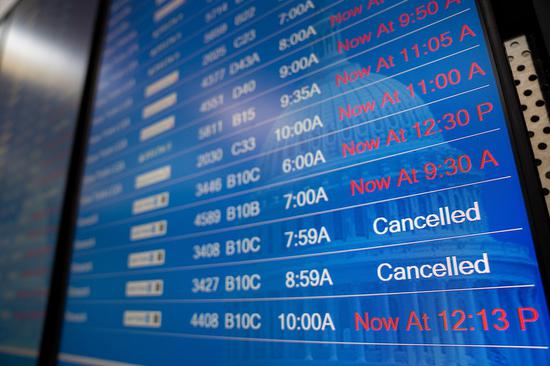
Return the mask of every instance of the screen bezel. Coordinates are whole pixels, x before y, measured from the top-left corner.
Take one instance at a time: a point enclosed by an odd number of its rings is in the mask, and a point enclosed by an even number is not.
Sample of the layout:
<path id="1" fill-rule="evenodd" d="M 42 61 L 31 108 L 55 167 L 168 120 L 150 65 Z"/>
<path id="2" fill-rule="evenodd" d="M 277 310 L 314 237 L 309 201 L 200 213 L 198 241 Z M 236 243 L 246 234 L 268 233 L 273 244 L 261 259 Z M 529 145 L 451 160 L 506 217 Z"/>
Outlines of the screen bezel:
<path id="1" fill-rule="evenodd" d="M 94 102 L 97 97 L 97 90 L 101 63 L 106 37 L 110 0 L 99 0 L 100 4 L 96 24 L 88 75 L 86 82 L 72 156 L 67 189 L 64 204 L 56 255 L 53 279 L 60 280 L 53 283 L 48 306 L 48 313 L 43 334 L 43 341 L 40 354 L 40 364 L 52 365 L 57 363 L 60 352 L 67 288 L 70 278 L 70 264 L 72 256 L 73 237 L 76 232 L 76 224 L 79 208 L 79 202 L 82 186 L 86 154 L 88 149 L 88 136 L 91 128 Z M 542 192 L 542 187 L 534 161 L 526 126 L 523 119 L 518 96 L 513 82 L 513 78 L 499 34 L 490 0 L 475 0 L 488 49 L 506 119 L 506 123 L 527 213 L 529 220 L 538 264 L 547 301 L 550 305 L 550 247 L 543 244 L 550 243 L 550 220 Z"/>

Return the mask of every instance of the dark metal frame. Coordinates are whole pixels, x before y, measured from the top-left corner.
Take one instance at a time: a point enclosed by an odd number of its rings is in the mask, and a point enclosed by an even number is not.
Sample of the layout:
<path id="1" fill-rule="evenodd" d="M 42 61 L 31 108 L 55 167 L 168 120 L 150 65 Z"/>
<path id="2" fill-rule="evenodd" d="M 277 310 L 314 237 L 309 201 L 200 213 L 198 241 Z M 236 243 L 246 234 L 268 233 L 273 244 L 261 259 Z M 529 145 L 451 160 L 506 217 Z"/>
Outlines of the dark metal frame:
<path id="1" fill-rule="evenodd" d="M 489 44 L 491 60 L 496 74 L 497 84 L 505 111 L 511 141 L 527 211 L 539 266 L 548 306 L 550 307 L 550 219 L 537 169 L 534 163 L 535 159 L 531 147 L 527 129 L 520 108 L 520 102 L 513 82 L 514 78 L 508 62 L 503 43 L 499 36 L 499 32 L 490 0 L 477 0 L 478 7 L 486 38 Z"/>
<path id="2" fill-rule="evenodd" d="M 56 365 L 59 353 L 65 308 L 66 293 L 69 279 L 73 243 L 78 213 L 80 192 L 85 163 L 85 159 L 96 91 L 96 83 L 98 79 L 100 60 L 106 28 L 107 8 L 107 0 L 99 0 L 99 9 L 97 9 L 91 50 L 83 94 L 79 110 L 78 121 L 75 131 L 65 191 L 57 240 L 56 250 L 50 280 L 50 287 L 45 319 L 43 326 L 38 365 Z"/>

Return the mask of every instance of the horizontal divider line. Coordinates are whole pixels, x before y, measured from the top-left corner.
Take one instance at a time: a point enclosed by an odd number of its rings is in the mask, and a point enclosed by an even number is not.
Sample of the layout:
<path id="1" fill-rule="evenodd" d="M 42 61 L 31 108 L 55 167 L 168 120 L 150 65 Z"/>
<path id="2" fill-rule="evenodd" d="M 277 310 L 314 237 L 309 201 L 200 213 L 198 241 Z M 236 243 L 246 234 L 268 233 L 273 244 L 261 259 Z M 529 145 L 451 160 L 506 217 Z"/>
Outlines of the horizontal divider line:
<path id="1" fill-rule="evenodd" d="M 91 357 L 85 356 L 66 353 L 60 353 L 58 357 L 58 361 L 87 366 L 139 366 L 141 365 L 110 360 Z"/>
<path id="2" fill-rule="evenodd" d="M 131 330 L 125 330 L 122 332 L 137 333 L 151 335 L 180 337 L 184 338 L 203 339 L 248 342 L 273 343 L 313 344 L 328 345 L 375 346 L 388 346 L 397 347 L 401 346 L 412 347 L 445 347 L 484 348 L 519 349 L 548 350 L 550 346 L 542 345 L 510 345 L 488 344 L 462 344 L 440 343 L 409 343 L 387 342 L 364 342 L 342 341 L 325 341 L 305 340 L 289 339 L 267 338 L 245 337 L 205 335 L 186 333 L 160 332 L 156 331 L 151 332 Z M 119 332 L 122 330 L 117 330 L 103 329 L 106 331 L 112 331 Z"/>
<path id="3" fill-rule="evenodd" d="M 30 358 L 37 358 L 38 356 L 38 350 L 30 348 L 28 348 L 6 345 L 0 345 L 0 354 L 6 354 Z"/>
<path id="4" fill-rule="evenodd" d="M 255 259 L 230 262 L 196 265 L 183 266 L 168 268 L 151 269 L 131 271 L 102 273 L 92 274 L 73 274 L 72 277 L 76 280 L 85 280 L 89 279 L 114 277 L 126 275 L 138 275 L 171 272 L 215 268 L 229 266 L 235 266 L 264 263 L 300 259 L 327 256 L 382 249 L 416 245 L 426 243 L 430 243 L 442 241 L 476 237 L 489 235 L 493 235 L 511 232 L 521 231 L 524 228 L 513 228 L 477 233 L 422 240 L 413 241 L 398 243 L 356 248 L 322 252 L 311 253 L 278 257 Z"/>
<path id="5" fill-rule="evenodd" d="M 170 237 L 166 237 L 140 242 L 105 248 L 93 249 L 86 251 L 86 254 L 110 251 L 125 248 L 135 248 L 147 245 L 169 241 L 180 240 L 194 238 L 239 230 L 254 227 L 304 218 L 336 212 L 378 204 L 390 202 L 430 194 L 468 187 L 470 186 L 495 182 L 506 180 L 511 178 L 511 176 L 502 176 L 504 177 L 495 178 L 444 188 L 407 195 L 359 204 L 321 211 L 269 220 L 223 228 L 193 233 Z M 75 252 L 75 256 L 80 253 Z"/>
<path id="6" fill-rule="evenodd" d="M 207 303 L 243 303 L 264 302 L 287 301 L 320 300 L 379 297 L 429 294 L 480 291 L 503 290 L 513 289 L 534 288 L 535 284 L 519 284 L 515 285 L 491 286 L 462 288 L 426 290 L 391 292 L 352 294 L 334 295 L 302 296 L 278 297 L 250 298 L 221 298 L 199 299 L 156 300 L 152 299 L 136 300 L 100 300 L 76 301 L 72 298 L 70 303 L 79 304 L 134 304 L 138 303 L 155 304 L 184 304 Z"/>

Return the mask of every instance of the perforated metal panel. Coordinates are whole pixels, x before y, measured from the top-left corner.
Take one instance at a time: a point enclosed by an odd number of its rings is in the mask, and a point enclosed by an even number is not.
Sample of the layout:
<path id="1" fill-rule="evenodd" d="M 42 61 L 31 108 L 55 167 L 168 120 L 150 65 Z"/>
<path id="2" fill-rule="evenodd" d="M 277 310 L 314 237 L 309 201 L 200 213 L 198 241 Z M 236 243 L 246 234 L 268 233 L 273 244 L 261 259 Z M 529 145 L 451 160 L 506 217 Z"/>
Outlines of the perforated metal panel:
<path id="1" fill-rule="evenodd" d="M 550 211 L 550 118 L 546 106 L 529 46 L 525 35 L 505 42 L 505 46 L 513 73 L 525 120 L 531 139 L 531 143 L 534 153 L 547 204 Z"/>

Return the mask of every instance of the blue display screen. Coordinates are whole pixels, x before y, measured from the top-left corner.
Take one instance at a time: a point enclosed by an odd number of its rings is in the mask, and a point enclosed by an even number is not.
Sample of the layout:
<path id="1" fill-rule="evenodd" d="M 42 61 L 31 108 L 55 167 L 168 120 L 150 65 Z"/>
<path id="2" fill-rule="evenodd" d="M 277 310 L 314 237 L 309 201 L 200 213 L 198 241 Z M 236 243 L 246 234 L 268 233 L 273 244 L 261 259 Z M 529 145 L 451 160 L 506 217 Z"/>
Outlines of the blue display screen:
<path id="1" fill-rule="evenodd" d="M 474 0 L 254 1 L 116 0 L 110 6 L 82 188 L 60 356 L 61 364 L 109 364 L 113 362 L 152 365 L 539 365 L 550 364 L 550 320 L 502 100 L 478 8 Z"/>

